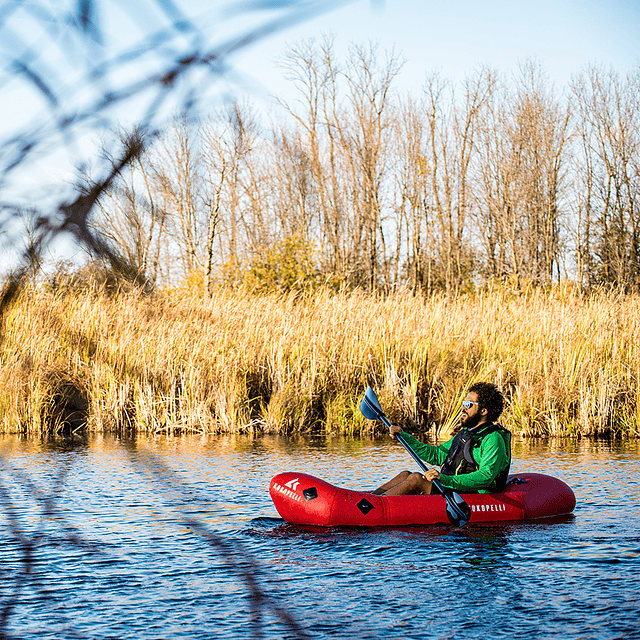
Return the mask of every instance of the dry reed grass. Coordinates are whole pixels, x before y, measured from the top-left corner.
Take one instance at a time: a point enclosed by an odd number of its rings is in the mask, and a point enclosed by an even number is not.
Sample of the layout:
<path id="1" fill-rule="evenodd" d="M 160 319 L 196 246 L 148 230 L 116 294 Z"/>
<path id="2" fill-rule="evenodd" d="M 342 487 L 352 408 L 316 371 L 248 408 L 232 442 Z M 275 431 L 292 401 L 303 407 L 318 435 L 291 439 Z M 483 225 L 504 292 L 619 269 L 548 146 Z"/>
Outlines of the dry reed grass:
<path id="1" fill-rule="evenodd" d="M 640 349 L 638 345 L 640 297 L 604 294 L 582 297 L 569 288 L 513 294 L 501 289 L 453 299 L 438 295 L 427 299 L 404 294 L 383 298 L 360 293 L 334 294 L 323 291 L 308 294 L 255 296 L 248 293 L 219 291 L 209 301 L 172 294 L 144 297 L 132 294 L 113 296 L 26 289 L 4 317 L 0 358 L 0 431 L 33 433 L 69 429 L 148 432 L 265 430 L 280 431 L 320 430 L 355 433 L 372 428 L 359 414 L 358 403 L 367 383 L 375 388 L 390 418 L 414 429 L 452 431 L 466 387 L 477 380 L 495 380 L 506 392 L 508 402 L 503 421 L 514 433 L 525 435 L 640 435 Z"/>

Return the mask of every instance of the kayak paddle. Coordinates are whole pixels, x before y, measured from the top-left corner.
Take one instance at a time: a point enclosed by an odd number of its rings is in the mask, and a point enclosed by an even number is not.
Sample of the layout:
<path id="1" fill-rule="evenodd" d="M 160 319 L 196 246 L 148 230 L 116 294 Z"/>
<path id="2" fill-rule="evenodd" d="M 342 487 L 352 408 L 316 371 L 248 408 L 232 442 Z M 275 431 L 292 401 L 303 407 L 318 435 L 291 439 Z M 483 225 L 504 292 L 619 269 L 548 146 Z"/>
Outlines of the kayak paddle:
<path id="1" fill-rule="evenodd" d="M 446 488 L 435 478 L 432 482 L 444 497 L 446 501 L 446 513 L 451 523 L 456 526 L 464 526 L 470 519 L 471 511 L 469 506 L 458 493 Z M 389 429 L 392 425 L 383 412 L 376 395 L 372 388 L 368 387 L 362 400 L 360 407 L 360 411 L 367 419 L 374 420 L 381 420 Z M 416 463 L 422 468 L 425 473 L 430 469 L 424 463 L 406 441 L 402 435 L 396 433 L 395 437 L 413 458 Z"/>

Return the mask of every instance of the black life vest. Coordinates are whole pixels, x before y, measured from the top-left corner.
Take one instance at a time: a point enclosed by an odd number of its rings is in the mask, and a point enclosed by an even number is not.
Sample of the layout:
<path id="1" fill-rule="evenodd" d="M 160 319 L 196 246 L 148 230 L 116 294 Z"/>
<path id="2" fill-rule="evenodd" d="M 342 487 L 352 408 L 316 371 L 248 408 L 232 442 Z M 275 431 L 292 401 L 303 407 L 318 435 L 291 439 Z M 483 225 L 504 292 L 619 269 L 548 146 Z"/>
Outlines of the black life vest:
<path id="1" fill-rule="evenodd" d="M 471 429 L 466 429 L 457 433 L 453 440 L 446 459 L 441 468 L 441 472 L 445 475 L 456 475 L 467 474 L 477 470 L 478 466 L 472 454 L 472 450 L 475 446 L 479 446 L 483 438 L 495 431 L 499 431 L 504 440 L 508 459 L 508 464 L 498 475 L 487 489 L 494 491 L 500 491 L 505 488 L 509 473 L 511 458 L 510 444 L 511 438 L 511 433 L 496 422 L 487 426 L 483 424 Z"/>

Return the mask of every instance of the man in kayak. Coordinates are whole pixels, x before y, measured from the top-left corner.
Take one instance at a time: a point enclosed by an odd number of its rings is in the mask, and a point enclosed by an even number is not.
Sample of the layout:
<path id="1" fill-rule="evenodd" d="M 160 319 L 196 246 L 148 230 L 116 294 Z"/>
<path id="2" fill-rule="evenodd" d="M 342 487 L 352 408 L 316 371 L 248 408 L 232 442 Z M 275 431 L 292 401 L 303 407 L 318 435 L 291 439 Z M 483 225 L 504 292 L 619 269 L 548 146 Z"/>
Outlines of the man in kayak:
<path id="1" fill-rule="evenodd" d="M 507 479 L 511 460 L 510 445 L 510 432 L 496 423 L 504 408 L 504 396 L 495 384 L 484 382 L 472 384 L 462 405 L 461 430 L 450 440 L 438 446 L 422 443 L 395 425 L 390 428 L 390 436 L 401 434 L 420 458 L 430 464 L 440 466 L 440 471 L 432 469 L 425 473 L 404 471 L 374 491 L 375 495 L 433 494 L 432 479 L 438 479 L 443 486 L 459 493 L 487 493 L 504 489 Z"/>

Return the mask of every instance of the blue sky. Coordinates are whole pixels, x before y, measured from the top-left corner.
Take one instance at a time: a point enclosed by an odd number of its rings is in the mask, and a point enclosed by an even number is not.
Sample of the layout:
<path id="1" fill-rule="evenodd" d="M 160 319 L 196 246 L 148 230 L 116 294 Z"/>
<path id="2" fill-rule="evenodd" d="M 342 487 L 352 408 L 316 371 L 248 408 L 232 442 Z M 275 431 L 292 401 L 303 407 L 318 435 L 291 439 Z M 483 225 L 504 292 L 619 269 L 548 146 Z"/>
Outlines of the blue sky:
<path id="1" fill-rule="evenodd" d="M 426 72 L 438 68 L 447 79 L 460 80 L 482 63 L 506 73 L 516 70 L 518 62 L 534 56 L 556 84 L 563 85 L 589 63 L 598 63 L 624 73 L 640 63 L 640 0 L 485 0 L 360 0 L 342 3 L 338 0 L 327 0 L 342 6 L 293 27 L 285 29 L 244 50 L 230 61 L 242 75 L 244 90 L 258 101 L 270 92 L 285 95 L 293 90 L 275 63 L 290 43 L 331 34 L 335 36 L 338 58 L 345 52 L 350 43 L 365 44 L 373 40 L 388 49 L 393 48 L 407 60 L 395 86 L 411 92 L 419 91 Z M 13 13 L 11 25 L 22 32 L 14 45 L 9 41 L 14 34 L 0 28 L 0 63 L 8 69 L 13 56 L 31 58 L 30 49 L 41 53 L 32 63 L 33 69 L 47 80 L 50 69 L 59 75 L 52 86 L 61 87 L 68 82 L 69 90 L 60 91 L 60 101 L 82 103 L 83 64 L 56 59 L 56 48 L 66 40 L 62 31 L 57 42 L 23 11 L 21 24 Z M 156 30 L 164 26 L 160 0 L 135 0 L 125 5 L 118 0 L 103 0 L 97 4 L 107 44 L 105 58 L 129 51 Z M 248 23 L 258 24 L 270 15 L 243 13 L 234 19 L 221 13 L 228 6 L 252 7 L 257 0 L 175 0 L 202 30 L 204 51 L 214 48 L 234 34 L 245 32 Z M 51 108 L 43 94 L 23 78 L 0 85 L 0 139 L 30 125 L 39 126 L 50 113 Z M 127 78 L 143 80 L 158 71 L 148 58 L 145 64 L 115 70 L 110 80 L 115 86 Z M 189 51 L 186 37 L 183 44 L 174 38 L 165 48 L 179 58 L 182 45 Z M 135 122 L 143 113 L 137 114 L 134 106 L 128 104 L 123 116 Z M 64 0 L 60 5 L 75 6 L 76 0 Z M 64 103 L 63 108 L 72 113 L 75 105 Z M 287 0 L 273 0 L 275 5 L 287 5 Z M 100 60 L 90 52 L 86 59 Z M 207 104 L 216 102 L 214 92 Z M 311 4 L 323 0 L 304 0 Z M 0 0 L 0 8 L 9 1 Z"/>
<path id="2" fill-rule="evenodd" d="M 636 0 L 540 0 L 532 1 L 510 0 L 391 0 L 375 3 L 364 1 L 351 3 L 273 37 L 254 47 L 238 58 L 238 68 L 259 80 L 265 90 L 288 91 L 273 60 L 285 50 L 286 43 L 330 33 L 335 34 L 338 47 L 346 47 L 350 42 L 363 43 L 372 40 L 403 53 L 406 63 L 400 78 L 400 85 L 408 90 L 418 91 L 427 70 L 439 69 L 445 77 L 458 81 L 480 64 L 487 64 L 507 73 L 515 70 L 519 61 L 533 56 L 543 65 L 556 85 L 564 85 L 587 64 L 598 63 L 624 73 L 640 63 L 640 2 Z"/>

